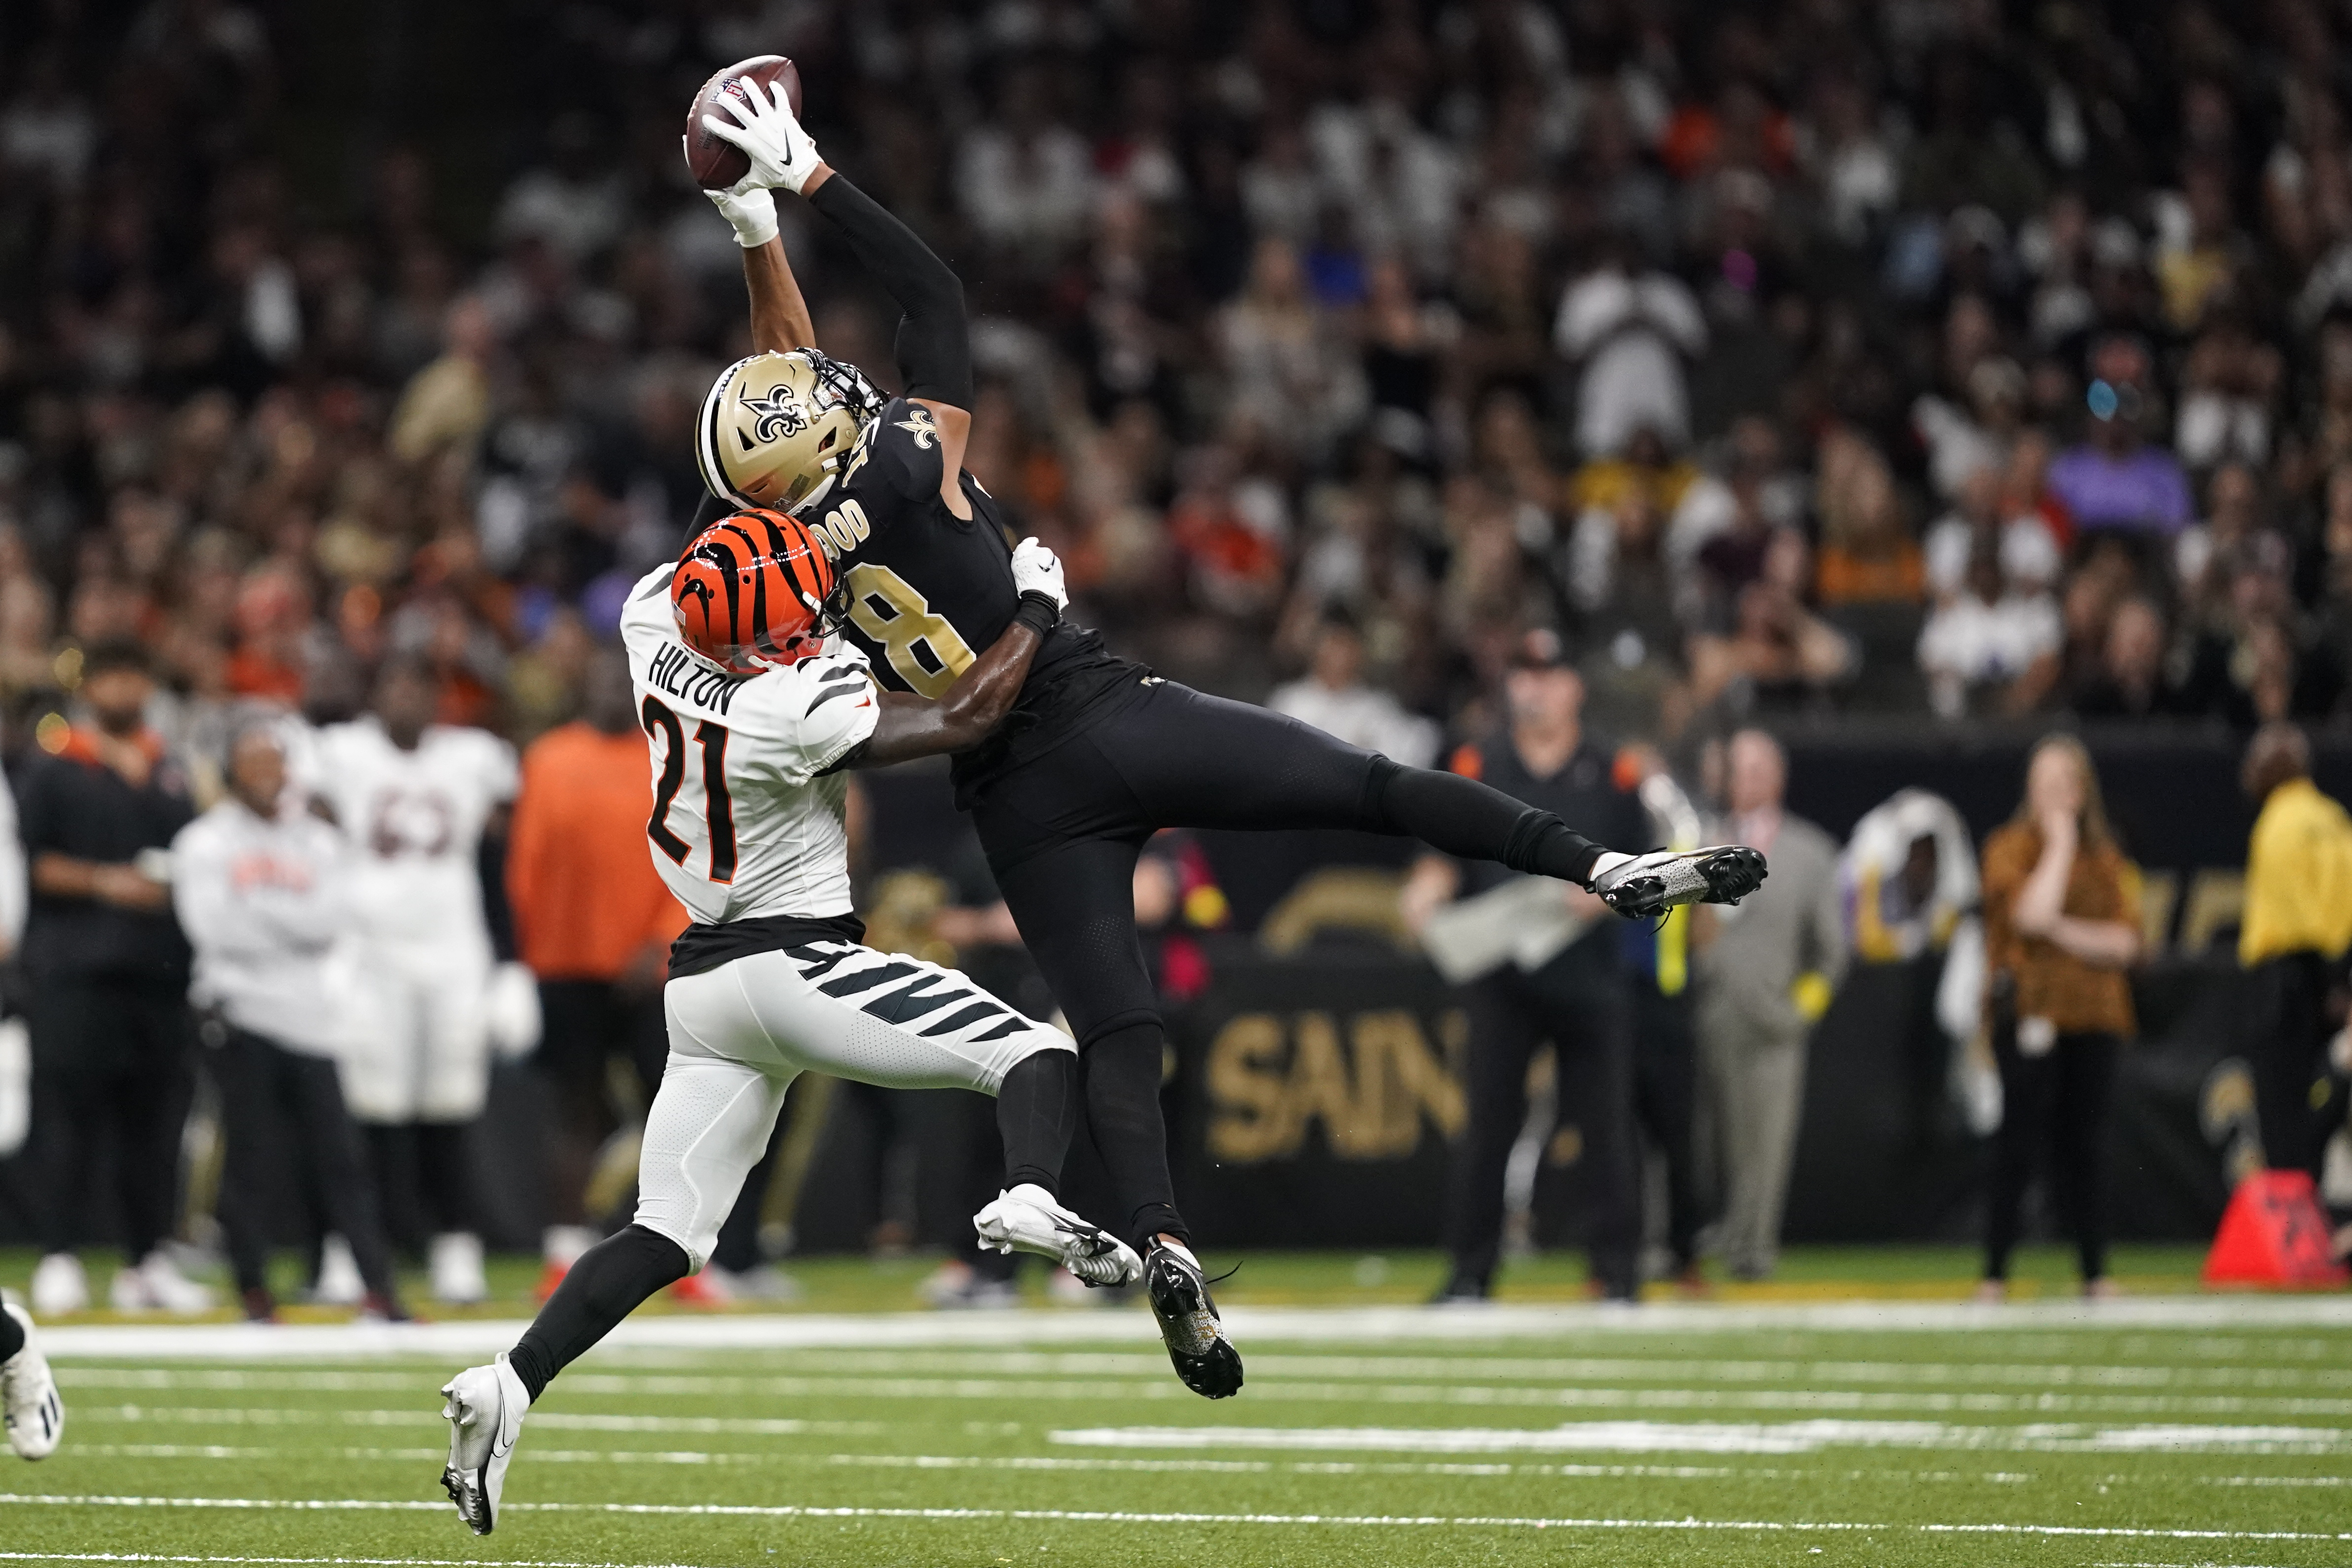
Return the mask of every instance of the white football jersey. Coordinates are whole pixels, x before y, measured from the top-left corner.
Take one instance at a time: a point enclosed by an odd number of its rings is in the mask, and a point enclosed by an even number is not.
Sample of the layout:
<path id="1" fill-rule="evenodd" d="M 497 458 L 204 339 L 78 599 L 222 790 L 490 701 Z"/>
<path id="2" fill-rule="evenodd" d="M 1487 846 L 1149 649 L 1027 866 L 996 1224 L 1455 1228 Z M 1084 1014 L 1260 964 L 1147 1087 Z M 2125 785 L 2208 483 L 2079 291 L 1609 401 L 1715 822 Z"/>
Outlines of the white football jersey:
<path id="1" fill-rule="evenodd" d="M 352 900 L 361 931 L 366 936 L 488 945 L 478 856 L 484 827 L 494 811 L 518 791 L 517 753 L 507 741 L 477 727 L 429 726 L 414 751 L 395 747 L 373 715 L 320 729 L 301 770 L 302 782 L 329 803 L 354 850 Z"/>
<path id="2" fill-rule="evenodd" d="M 664 564 L 634 588 L 620 622 L 643 728 L 648 740 L 655 796 L 647 828 L 653 862 L 668 887 L 698 924 L 773 915 L 835 916 L 852 910 L 845 814 L 847 779 L 828 770 L 872 734 L 880 712 L 874 684 L 861 657 L 845 651 L 746 676 L 724 673 L 690 653 L 678 640 L 667 590 L 676 567 Z"/>

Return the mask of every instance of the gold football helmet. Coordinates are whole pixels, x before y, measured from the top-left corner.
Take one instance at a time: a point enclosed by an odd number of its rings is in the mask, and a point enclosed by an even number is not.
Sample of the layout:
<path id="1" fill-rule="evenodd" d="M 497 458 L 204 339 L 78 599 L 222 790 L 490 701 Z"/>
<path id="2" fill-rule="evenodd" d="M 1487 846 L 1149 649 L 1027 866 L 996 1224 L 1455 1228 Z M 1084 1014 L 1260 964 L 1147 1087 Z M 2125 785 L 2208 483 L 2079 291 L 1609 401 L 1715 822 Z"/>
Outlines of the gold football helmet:
<path id="1" fill-rule="evenodd" d="M 831 486 L 863 430 L 887 401 L 860 371 L 809 347 L 754 356 L 733 364 L 719 377 L 702 406 L 697 427 L 696 455 L 703 480 L 713 494 L 743 507 L 800 512 L 817 504 Z"/>

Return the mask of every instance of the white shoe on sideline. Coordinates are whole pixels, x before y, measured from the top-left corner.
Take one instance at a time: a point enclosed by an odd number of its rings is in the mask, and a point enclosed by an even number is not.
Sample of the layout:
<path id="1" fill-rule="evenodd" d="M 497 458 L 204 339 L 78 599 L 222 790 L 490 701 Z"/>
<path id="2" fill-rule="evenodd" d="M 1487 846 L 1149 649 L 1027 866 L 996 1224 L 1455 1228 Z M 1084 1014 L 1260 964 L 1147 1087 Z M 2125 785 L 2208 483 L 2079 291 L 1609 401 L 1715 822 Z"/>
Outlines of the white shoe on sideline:
<path id="1" fill-rule="evenodd" d="M 476 1305 L 488 1299 L 488 1292 L 483 1262 L 483 1249 L 478 1236 L 465 1232 L 449 1232 L 435 1236 L 430 1247 L 430 1269 L 432 1293 L 442 1302 L 457 1305 Z"/>
<path id="2" fill-rule="evenodd" d="M 37 1263 L 30 1282 L 32 1311 L 42 1317 L 58 1316 L 88 1311 L 91 1301 L 87 1273 L 79 1258 L 69 1251 L 47 1254 Z"/>
<path id="3" fill-rule="evenodd" d="M 1062 1206 L 1040 1186 L 1023 1184 L 1004 1191 L 974 1217 L 975 1228 L 982 1243 L 1003 1254 L 1018 1249 L 1050 1257 L 1092 1286 L 1119 1286 L 1141 1277 L 1142 1262 L 1129 1246 Z"/>
<path id="4" fill-rule="evenodd" d="M 450 1423 L 450 1452 L 441 1481 L 462 1518 L 477 1535 L 488 1535 L 495 1528 L 506 1474 L 530 1399 L 504 1352 L 491 1364 L 462 1371 L 441 1389 L 446 1399 L 442 1414 Z"/>
<path id="5" fill-rule="evenodd" d="M 348 1240 L 339 1233 L 330 1233 L 322 1242 L 318 1274 L 310 1298 L 315 1305 L 356 1306 L 363 1302 L 367 1291 Z"/>
<path id="6" fill-rule="evenodd" d="M 16 1354 L 0 1364 L 0 1424 L 4 1424 L 10 1447 L 22 1458 L 37 1461 L 54 1452 L 61 1438 L 64 1424 L 63 1405 L 51 1370 L 40 1350 L 34 1319 L 12 1301 L 0 1303 L 0 1308 L 24 1330 L 25 1342 Z"/>
<path id="7" fill-rule="evenodd" d="M 137 1263 L 118 1270 L 110 1286 L 110 1303 L 119 1312 L 161 1312 L 186 1316 L 210 1312 L 215 1303 L 213 1291 L 184 1276 L 167 1252 L 159 1247 Z"/>

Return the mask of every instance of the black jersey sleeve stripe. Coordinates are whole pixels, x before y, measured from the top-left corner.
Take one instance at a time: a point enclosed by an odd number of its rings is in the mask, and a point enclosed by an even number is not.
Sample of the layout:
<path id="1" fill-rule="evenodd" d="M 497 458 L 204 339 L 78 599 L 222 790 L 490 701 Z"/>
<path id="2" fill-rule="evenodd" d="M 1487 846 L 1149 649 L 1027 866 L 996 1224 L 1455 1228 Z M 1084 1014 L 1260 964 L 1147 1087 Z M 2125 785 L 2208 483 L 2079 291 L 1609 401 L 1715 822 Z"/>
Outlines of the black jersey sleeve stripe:
<path id="1" fill-rule="evenodd" d="M 855 686 L 847 685 L 837 685 L 823 690 L 804 711 L 804 717 L 812 716 L 820 708 L 836 698 L 856 695 L 865 685 L 862 680 Z"/>
<path id="2" fill-rule="evenodd" d="M 1005 1010 L 995 1004 L 982 1001 L 963 1009 L 919 1031 L 923 1038 L 935 1037 L 950 1033 Z"/>

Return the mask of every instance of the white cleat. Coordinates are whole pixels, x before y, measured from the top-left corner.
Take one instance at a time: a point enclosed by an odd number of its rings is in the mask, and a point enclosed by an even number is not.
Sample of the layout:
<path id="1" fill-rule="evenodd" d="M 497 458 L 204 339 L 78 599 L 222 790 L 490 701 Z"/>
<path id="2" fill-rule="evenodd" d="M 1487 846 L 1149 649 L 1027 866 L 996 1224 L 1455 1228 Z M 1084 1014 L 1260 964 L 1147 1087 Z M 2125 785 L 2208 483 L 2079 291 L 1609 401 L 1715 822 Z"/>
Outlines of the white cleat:
<path id="1" fill-rule="evenodd" d="M 69 1251 L 46 1254 L 37 1266 L 29 1286 L 33 1311 L 41 1317 L 55 1317 L 87 1311 L 91 1303 L 87 1273 L 79 1258 Z"/>
<path id="2" fill-rule="evenodd" d="M 1018 1249 L 1052 1258 L 1090 1286 L 1123 1286 L 1141 1277 L 1141 1261 L 1128 1245 L 1063 1207 L 1040 1186 L 1023 1184 L 1003 1192 L 973 1218 L 980 1242 L 1003 1254 Z"/>
<path id="3" fill-rule="evenodd" d="M 505 1477 L 530 1401 L 529 1394 L 509 1364 L 507 1353 L 500 1353 L 492 1364 L 464 1370 L 441 1389 L 446 1399 L 442 1414 L 451 1424 L 450 1450 L 442 1482 L 461 1517 L 477 1535 L 488 1535 L 495 1528 Z"/>
<path id="4" fill-rule="evenodd" d="M 63 1406 L 51 1369 L 40 1350 L 34 1318 L 13 1301 L 0 1303 L 0 1308 L 24 1331 L 25 1342 L 14 1356 L 0 1364 L 0 1423 L 4 1423 L 9 1445 L 21 1458 L 38 1461 L 55 1451 L 61 1438 L 64 1426 Z"/>
<path id="5" fill-rule="evenodd" d="M 109 1288 L 111 1307 L 120 1312 L 157 1312 L 183 1315 L 194 1315 L 211 1312 L 215 1301 L 210 1288 L 187 1279 L 161 1247 L 136 1264 L 119 1269 Z"/>
<path id="6" fill-rule="evenodd" d="M 450 1232 L 434 1236 L 430 1249 L 430 1270 L 432 1294 L 442 1302 L 456 1305 L 474 1305 L 488 1300 L 488 1291 L 483 1265 L 483 1249 L 479 1238 L 472 1233 Z"/>
<path id="7" fill-rule="evenodd" d="M 1749 847 L 1731 845 L 1684 851 L 1661 851 L 1633 856 L 1605 854 L 1597 865 L 1590 888 L 1617 914 L 1632 919 L 1646 919 L 1689 902 L 1734 904 L 1758 889 L 1768 875 L 1765 856 Z"/>

